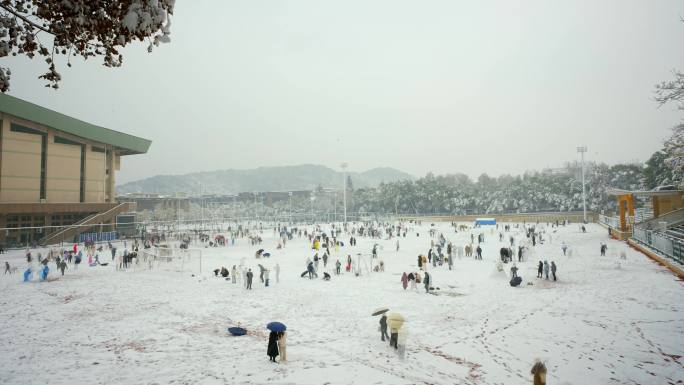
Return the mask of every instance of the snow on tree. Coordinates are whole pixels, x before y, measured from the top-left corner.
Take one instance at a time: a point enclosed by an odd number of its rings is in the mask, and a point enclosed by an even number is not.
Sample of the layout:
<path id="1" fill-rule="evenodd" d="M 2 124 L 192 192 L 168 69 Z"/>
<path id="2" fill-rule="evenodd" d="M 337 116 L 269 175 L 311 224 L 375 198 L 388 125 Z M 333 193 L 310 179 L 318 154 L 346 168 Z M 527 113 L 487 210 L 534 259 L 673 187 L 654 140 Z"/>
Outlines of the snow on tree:
<path id="1" fill-rule="evenodd" d="M 668 103 L 676 103 L 679 110 L 684 110 L 684 73 L 675 70 L 673 73 L 674 79 L 662 82 L 656 86 L 655 97 L 656 102 L 661 106 Z M 671 137 L 665 141 L 663 152 L 666 153 L 665 164 L 672 169 L 676 175 L 684 171 L 684 122 L 673 127 L 673 132 Z"/>
<path id="2" fill-rule="evenodd" d="M 128 44 L 136 41 L 149 42 L 148 51 L 152 51 L 154 46 L 170 41 L 170 16 L 173 12 L 175 0 L 61 0 L 0 0 L 0 57 L 23 55 L 32 58 L 37 55 L 44 58 L 49 70 L 38 77 L 47 81 L 46 87 L 58 88 L 61 76 L 56 67 L 56 56 L 61 55 L 67 56 L 67 67 L 71 56 L 80 56 L 85 59 L 102 56 L 106 67 L 120 67 L 123 62 L 123 57 L 119 51 Z M 0 67 L 0 91 L 5 92 L 9 90 L 11 71 L 6 67 Z"/>

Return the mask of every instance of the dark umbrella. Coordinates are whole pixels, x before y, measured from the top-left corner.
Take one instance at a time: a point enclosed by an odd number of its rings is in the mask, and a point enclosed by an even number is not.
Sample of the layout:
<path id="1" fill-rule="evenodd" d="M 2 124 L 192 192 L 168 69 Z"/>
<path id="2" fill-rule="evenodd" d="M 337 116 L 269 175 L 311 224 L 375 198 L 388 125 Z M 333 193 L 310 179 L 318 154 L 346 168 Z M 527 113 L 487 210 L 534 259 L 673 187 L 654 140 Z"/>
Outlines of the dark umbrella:
<path id="1" fill-rule="evenodd" d="M 280 322 L 271 322 L 266 325 L 266 327 L 267 329 L 274 332 L 282 332 L 286 331 L 286 325 Z"/>
<path id="2" fill-rule="evenodd" d="M 242 336 L 246 334 L 247 333 L 246 329 L 239 327 L 231 327 L 227 329 L 229 333 L 235 336 Z"/>
<path id="3" fill-rule="evenodd" d="M 383 308 L 385 307 L 377 309 L 372 313 L 372 316 L 375 316 L 386 313 L 389 309 L 390 308 Z"/>

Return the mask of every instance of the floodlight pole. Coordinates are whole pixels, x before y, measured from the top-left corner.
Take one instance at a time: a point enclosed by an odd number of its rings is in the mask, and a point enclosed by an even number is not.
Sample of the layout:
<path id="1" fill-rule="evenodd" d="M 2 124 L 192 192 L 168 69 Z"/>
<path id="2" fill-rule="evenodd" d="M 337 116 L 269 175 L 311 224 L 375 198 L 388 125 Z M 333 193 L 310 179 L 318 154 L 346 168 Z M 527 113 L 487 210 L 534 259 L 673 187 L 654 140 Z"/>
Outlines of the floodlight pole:
<path id="1" fill-rule="evenodd" d="M 343 196 L 344 216 L 344 226 L 346 226 L 347 220 L 347 211 L 346 192 L 347 188 L 346 187 L 346 169 L 348 165 L 346 162 L 341 163 L 341 165 L 343 172 Z"/>
<path id="2" fill-rule="evenodd" d="M 578 151 L 581 155 L 581 166 L 582 184 L 582 188 L 583 210 L 583 220 L 585 224 L 587 222 L 586 205 L 585 179 L 585 170 L 584 155 L 587 150 L 587 146 L 579 146 L 581 147 L 577 147 L 577 153 Z"/>
<path id="3" fill-rule="evenodd" d="M 289 193 L 288 191 L 289 199 L 289 220 L 291 226 L 292 224 L 292 196 L 293 194 L 291 190 Z"/>
<path id="4" fill-rule="evenodd" d="M 257 192 L 254 192 L 254 202 L 255 208 L 254 206 L 255 214 L 255 228 L 256 228 L 258 221 L 257 204 Z"/>

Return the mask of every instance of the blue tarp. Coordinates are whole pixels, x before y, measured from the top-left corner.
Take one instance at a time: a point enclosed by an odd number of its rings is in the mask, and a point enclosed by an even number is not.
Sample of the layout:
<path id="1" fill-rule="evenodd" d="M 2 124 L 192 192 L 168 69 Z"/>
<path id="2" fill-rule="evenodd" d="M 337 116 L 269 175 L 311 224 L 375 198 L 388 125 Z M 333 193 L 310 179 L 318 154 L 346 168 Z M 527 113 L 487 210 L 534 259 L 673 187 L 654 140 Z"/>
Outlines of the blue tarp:
<path id="1" fill-rule="evenodd" d="M 475 221 L 475 225 L 496 225 L 496 219 L 494 218 L 477 218 Z"/>
<path id="2" fill-rule="evenodd" d="M 112 241 L 117 239 L 117 233 L 114 231 L 110 232 L 86 233 L 79 234 L 79 243 L 83 243 L 88 241 L 95 242 Z"/>

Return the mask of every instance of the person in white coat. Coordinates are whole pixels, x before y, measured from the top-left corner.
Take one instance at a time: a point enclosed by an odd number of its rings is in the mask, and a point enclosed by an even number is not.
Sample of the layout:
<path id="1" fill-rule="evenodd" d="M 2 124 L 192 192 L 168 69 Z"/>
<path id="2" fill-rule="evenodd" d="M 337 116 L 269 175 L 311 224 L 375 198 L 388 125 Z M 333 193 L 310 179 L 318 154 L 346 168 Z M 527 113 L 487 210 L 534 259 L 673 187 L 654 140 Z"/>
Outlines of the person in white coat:
<path id="1" fill-rule="evenodd" d="M 276 263 L 274 270 L 275 270 L 276 278 L 276 283 L 279 283 L 279 281 L 280 267 L 278 263 Z"/>

